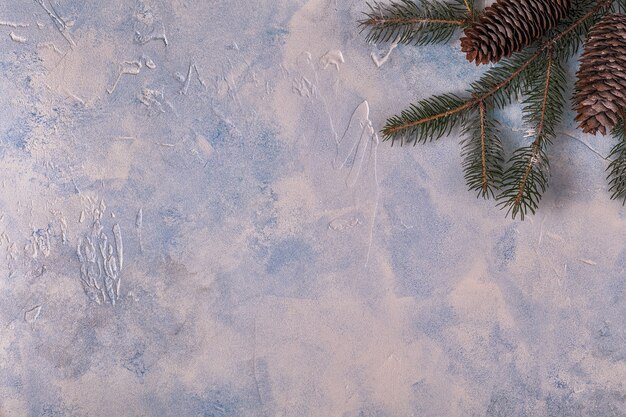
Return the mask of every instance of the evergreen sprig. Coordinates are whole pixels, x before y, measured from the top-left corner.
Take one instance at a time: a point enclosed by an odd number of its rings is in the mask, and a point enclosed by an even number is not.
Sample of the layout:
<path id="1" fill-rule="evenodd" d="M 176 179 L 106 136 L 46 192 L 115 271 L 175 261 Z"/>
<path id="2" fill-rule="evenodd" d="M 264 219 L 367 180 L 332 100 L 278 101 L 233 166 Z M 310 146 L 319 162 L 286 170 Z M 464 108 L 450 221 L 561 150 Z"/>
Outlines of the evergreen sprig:
<path id="1" fill-rule="evenodd" d="M 449 134 L 456 127 L 462 123 L 468 112 L 474 105 L 473 101 L 465 99 L 453 94 L 446 94 L 433 96 L 409 107 L 399 115 L 389 118 L 382 131 L 385 140 L 391 140 L 393 145 L 397 139 L 401 144 L 410 143 L 414 145 L 420 142 L 435 140 Z"/>
<path id="2" fill-rule="evenodd" d="M 359 22 L 362 30 L 368 30 L 367 41 L 375 43 L 388 41 L 407 44 L 423 45 L 437 43 L 444 43 L 450 40 L 458 30 L 467 25 L 472 19 L 474 13 L 472 0 L 455 0 L 445 3 L 429 0 L 423 0 L 418 3 L 408 0 L 398 0 L 389 4 L 382 3 L 378 1 L 368 3 L 369 11 L 365 13 L 367 17 Z"/>
<path id="3" fill-rule="evenodd" d="M 477 192 L 479 197 L 481 196 L 486 199 L 494 197 L 501 184 L 502 179 L 504 155 L 497 122 L 487 109 L 484 102 L 480 101 L 476 110 L 465 119 L 463 133 L 466 137 L 462 142 L 463 167 L 465 172 L 465 179 L 469 190 Z"/>
<path id="4" fill-rule="evenodd" d="M 490 68 L 476 81 L 471 83 L 465 94 L 443 94 L 421 100 L 396 116 L 389 118 L 382 130 L 383 139 L 395 143 L 414 145 L 441 138 L 461 126 L 464 176 L 469 190 L 477 192 L 479 197 L 497 199 L 498 205 L 514 218 L 524 219 L 529 213 L 534 214 L 548 185 L 549 175 L 548 147 L 554 139 L 565 109 L 566 67 L 568 60 L 575 56 L 587 37 L 592 26 L 608 13 L 626 9 L 626 0 L 572 0 L 569 13 L 556 27 L 541 36 L 529 47 L 504 59 Z M 420 44 L 449 41 L 458 29 L 475 23 L 479 15 L 472 5 L 462 0 L 391 0 L 390 4 L 373 3 L 360 25 L 369 29 L 367 40 L 371 42 L 389 41 Z M 493 110 L 503 108 L 518 98 L 522 99 L 524 122 L 533 141 L 515 150 L 503 168 L 504 153 Z M 623 125 L 615 135 L 620 139 L 611 154 L 613 160 L 609 167 L 610 190 L 613 198 L 622 199 L 626 204 L 626 144 Z M 421 22 L 421 18 L 448 20 L 456 23 L 437 24 L 432 20 Z"/>
<path id="5" fill-rule="evenodd" d="M 503 176 L 502 192 L 498 197 L 499 205 L 506 209 L 514 219 L 518 214 L 522 220 L 528 212 L 535 213 L 543 193 L 547 189 L 549 174 L 549 162 L 547 152 L 547 147 L 556 136 L 555 128 L 560 123 L 565 103 L 564 93 L 566 82 L 565 69 L 562 61 L 555 60 L 553 50 L 547 50 L 545 58 L 538 61 L 546 66 L 536 65 L 534 71 L 535 77 L 528 80 L 523 105 L 524 122 L 531 127 L 530 132 L 534 138 L 532 144 L 523 147 L 515 151 Z"/>
<path id="6" fill-rule="evenodd" d="M 598 22 L 602 16 L 606 14 L 609 9 L 621 1 L 626 2 L 626 0 L 620 0 L 616 2 L 607 1 L 585 0 L 576 0 L 568 17 L 555 30 L 550 33 L 551 40 L 547 42 L 551 47 L 555 55 L 555 58 L 561 60 L 567 60 L 577 54 L 592 26 Z"/>
<path id="7" fill-rule="evenodd" d="M 624 118 L 622 118 L 622 122 L 613 130 L 613 135 L 618 141 L 611 151 L 609 157 L 612 160 L 607 169 L 609 173 L 607 177 L 609 181 L 609 191 L 611 194 L 611 198 L 615 200 L 622 200 L 622 205 L 626 204 L 626 128 Z"/>
<path id="8" fill-rule="evenodd" d="M 531 78 L 531 74 L 528 73 L 529 68 L 535 59 L 536 50 L 526 50 L 504 59 L 497 65 L 492 67 L 488 70 L 476 81 L 470 84 L 469 92 L 475 97 L 479 97 L 496 107 L 501 109 L 505 107 L 520 96 L 523 89 L 525 80 Z"/>

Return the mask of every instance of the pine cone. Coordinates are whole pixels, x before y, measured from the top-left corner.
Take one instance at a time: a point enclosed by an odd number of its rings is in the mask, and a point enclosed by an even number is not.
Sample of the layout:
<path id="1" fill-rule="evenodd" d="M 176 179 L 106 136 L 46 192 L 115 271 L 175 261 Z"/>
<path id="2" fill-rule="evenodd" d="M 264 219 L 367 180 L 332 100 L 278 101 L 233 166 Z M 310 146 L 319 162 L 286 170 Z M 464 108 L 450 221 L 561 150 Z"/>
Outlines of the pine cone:
<path id="1" fill-rule="evenodd" d="M 622 115 L 626 105 L 626 15 L 607 15 L 596 24 L 590 32 L 580 60 L 581 64 L 577 74 L 576 91 L 574 98 L 575 107 L 578 114 L 576 118 L 581 129 L 586 133 L 591 133 L 595 135 L 598 131 L 605 136 L 610 131 L 623 119 Z"/>
<path id="2" fill-rule="evenodd" d="M 560 20 L 567 16 L 571 5 L 571 0 L 499 0 L 493 5 L 486 7 L 480 19 L 464 31 L 465 35 L 461 40 L 462 51 L 466 53 L 467 58 L 470 62 L 475 60 L 477 65 L 490 62 L 495 63 L 504 57 L 509 57 L 512 53 L 520 51 L 540 38 L 549 30 L 557 26 Z"/>

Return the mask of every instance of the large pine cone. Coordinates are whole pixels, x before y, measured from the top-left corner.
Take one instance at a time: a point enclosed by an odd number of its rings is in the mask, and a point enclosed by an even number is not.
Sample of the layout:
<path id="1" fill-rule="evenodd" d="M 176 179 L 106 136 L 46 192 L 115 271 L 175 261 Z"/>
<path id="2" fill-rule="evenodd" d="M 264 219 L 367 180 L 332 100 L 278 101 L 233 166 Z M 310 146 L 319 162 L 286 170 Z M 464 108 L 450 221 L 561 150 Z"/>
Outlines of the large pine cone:
<path id="1" fill-rule="evenodd" d="M 465 36 L 461 38 L 462 51 L 467 54 L 467 58 L 470 62 L 475 60 L 477 65 L 490 62 L 495 63 L 504 57 L 509 57 L 512 53 L 520 51 L 540 38 L 549 30 L 555 27 L 567 15 L 571 5 L 571 0 L 500 0 L 485 9 L 480 19 L 465 30 Z"/>
<path id="2" fill-rule="evenodd" d="M 577 74 L 576 91 L 574 98 L 575 107 L 578 114 L 576 118 L 581 129 L 586 133 L 595 134 L 599 131 L 603 136 L 612 130 L 623 118 L 623 112 L 626 107 L 626 15 L 607 15 L 596 24 L 589 33 L 580 62 L 580 68 Z"/>

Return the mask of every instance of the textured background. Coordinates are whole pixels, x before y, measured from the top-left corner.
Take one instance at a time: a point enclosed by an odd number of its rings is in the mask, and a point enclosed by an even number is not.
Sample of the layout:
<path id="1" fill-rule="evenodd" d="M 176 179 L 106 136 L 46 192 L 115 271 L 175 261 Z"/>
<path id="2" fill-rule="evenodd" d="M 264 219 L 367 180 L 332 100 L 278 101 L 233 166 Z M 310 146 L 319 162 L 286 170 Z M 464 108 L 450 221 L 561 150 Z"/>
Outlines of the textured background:
<path id="1" fill-rule="evenodd" d="M 626 368 L 624 208 L 608 198 L 604 176 L 610 139 L 586 137 L 574 131 L 571 113 L 551 151 L 552 179 L 538 214 L 522 223 L 505 219 L 503 213 L 465 190 L 457 134 L 417 148 L 390 147 L 376 136 L 386 117 L 433 93 L 462 90 L 481 73 L 458 52 L 457 44 L 419 48 L 399 46 L 378 68 L 390 45 L 367 45 L 355 24 L 366 7 L 362 0 L 7 0 L 0 2 L 0 416 L 406 417 L 410 416 L 626 416 Z M 524 139 L 516 107 L 503 115 L 509 145 Z"/>

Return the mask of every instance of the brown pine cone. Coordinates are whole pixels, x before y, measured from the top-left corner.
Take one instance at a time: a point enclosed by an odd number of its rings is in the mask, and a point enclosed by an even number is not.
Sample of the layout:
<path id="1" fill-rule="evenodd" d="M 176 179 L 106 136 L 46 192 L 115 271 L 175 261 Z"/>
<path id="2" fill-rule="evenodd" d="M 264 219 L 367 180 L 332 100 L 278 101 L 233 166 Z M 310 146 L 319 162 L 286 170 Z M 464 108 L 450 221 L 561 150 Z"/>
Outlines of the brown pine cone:
<path id="1" fill-rule="evenodd" d="M 478 21 L 474 23 L 464 31 L 465 36 L 461 38 L 462 51 L 465 52 L 469 61 L 476 61 L 477 65 L 490 62 L 495 63 L 504 57 L 509 57 L 512 53 L 520 51 L 540 38 L 549 30 L 555 27 L 567 15 L 571 5 L 571 0 L 498 0 L 497 2 L 486 8 Z"/>
<path id="2" fill-rule="evenodd" d="M 579 127 L 586 133 L 595 134 L 599 131 L 602 135 L 607 135 L 623 118 L 623 113 L 626 108 L 626 15 L 608 15 L 602 18 L 591 30 L 585 45 L 583 54 L 580 59 L 581 65 L 577 74 L 576 91 L 574 98 L 575 108 L 578 114 L 576 119 L 579 123 Z"/>

